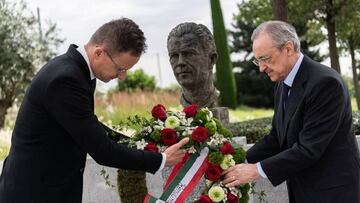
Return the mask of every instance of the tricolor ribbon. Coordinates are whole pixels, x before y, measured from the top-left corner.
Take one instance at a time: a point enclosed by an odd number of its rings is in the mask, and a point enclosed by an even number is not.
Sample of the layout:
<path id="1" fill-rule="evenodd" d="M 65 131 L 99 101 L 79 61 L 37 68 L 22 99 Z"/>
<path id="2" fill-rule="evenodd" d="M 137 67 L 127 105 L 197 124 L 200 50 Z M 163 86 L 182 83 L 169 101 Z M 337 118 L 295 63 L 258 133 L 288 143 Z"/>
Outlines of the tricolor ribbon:
<path id="1" fill-rule="evenodd" d="M 205 148 L 198 154 L 192 154 L 186 162 L 182 162 L 176 165 L 173 169 L 164 187 L 164 191 L 160 198 L 153 197 L 148 193 L 144 199 L 144 203 L 180 203 L 185 201 L 188 196 L 193 190 L 207 169 L 208 165 L 207 157 L 209 152 L 209 148 Z"/>

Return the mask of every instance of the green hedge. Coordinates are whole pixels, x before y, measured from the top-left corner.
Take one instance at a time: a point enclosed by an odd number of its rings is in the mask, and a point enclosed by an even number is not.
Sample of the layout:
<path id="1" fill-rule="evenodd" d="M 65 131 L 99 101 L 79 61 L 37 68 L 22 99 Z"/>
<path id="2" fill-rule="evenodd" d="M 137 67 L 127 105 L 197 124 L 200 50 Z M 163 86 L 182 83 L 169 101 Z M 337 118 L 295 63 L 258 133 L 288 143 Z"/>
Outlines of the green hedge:
<path id="1" fill-rule="evenodd" d="M 360 111 L 355 111 L 357 112 L 353 112 L 353 122 L 354 130 L 356 135 L 360 135 Z"/>
<path id="2" fill-rule="evenodd" d="M 229 128 L 232 132 L 234 136 L 246 136 L 248 144 L 249 143 L 255 143 L 255 142 L 263 137 L 270 132 L 271 127 L 271 123 L 272 117 L 267 117 L 269 118 L 264 118 L 251 120 L 242 122 L 231 123 L 229 124 Z"/>
<path id="3" fill-rule="evenodd" d="M 271 125 L 272 117 L 268 117 L 266 118 L 256 119 L 242 122 L 230 123 L 229 127 L 232 132 L 234 136 L 246 136 L 248 144 L 249 143 L 254 143 L 269 133 L 271 129 Z M 360 134 L 360 111 L 355 111 L 357 112 L 353 112 L 353 122 L 355 134 L 358 135 Z"/>

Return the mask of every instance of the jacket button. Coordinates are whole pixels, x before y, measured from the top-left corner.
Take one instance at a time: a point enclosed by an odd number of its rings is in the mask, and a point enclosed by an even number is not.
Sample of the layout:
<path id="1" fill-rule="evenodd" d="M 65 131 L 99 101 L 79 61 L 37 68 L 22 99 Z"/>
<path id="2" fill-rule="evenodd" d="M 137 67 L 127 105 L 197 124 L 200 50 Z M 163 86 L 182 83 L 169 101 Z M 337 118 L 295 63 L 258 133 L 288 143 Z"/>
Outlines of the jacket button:
<path id="1" fill-rule="evenodd" d="M 84 170 L 84 168 L 82 166 L 80 169 L 81 174 Z"/>

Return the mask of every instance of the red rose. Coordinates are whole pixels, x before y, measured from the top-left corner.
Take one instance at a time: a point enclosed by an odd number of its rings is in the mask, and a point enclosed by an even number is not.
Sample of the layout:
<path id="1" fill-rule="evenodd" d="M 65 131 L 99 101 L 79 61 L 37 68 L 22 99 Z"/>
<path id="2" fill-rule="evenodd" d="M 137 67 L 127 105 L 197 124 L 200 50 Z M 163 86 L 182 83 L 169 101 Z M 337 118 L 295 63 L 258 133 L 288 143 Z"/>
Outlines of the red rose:
<path id="1" fill-rule="evenodd" d="M 204 142 L 208 137 L 208 133 L 206 128 L 199 126 L 201 127 L 197 127 L 192 133 L 192 136 L 193 140 L 197 141 L 198 142 Z"/>
<path id="2" fill-rule="evenodd" d="M 226 154 L 230 154 L 234 152 L 234 150 L 232 146 L 229 142 L 225 142 L 224 144 L 220 149 L 221 153 L 225 155 Z"/>
<path id="3" fill-rule="evenodd" d="M 156 119 L 161 119 L 159 120 L 165 121 L 167 117 L 166 110 L 166 108 L 161 104 L 157 104 L 159 105 L 154 106 L 151 112 L 153 117 Z"/>
<path id="4" fill-rule="evenodd" d="M 145 151 L 154 152 L 159 152 L 159 150 L 155 143 L 151 142 L 148 142 L 148 143 L 144 149 Z"/>
<path id="5" fill-rule="evenodd" d="M 161 132 L 161 139 L 164 144 L 164 145 L 169 146 L 170 146 L 176 143 L 177 141 L 177 135 L 175 130 L 173 129 L 168 128 L 164 128 Z"/>
<path id="6" fill-rule="evenodd" d="M 215 181 L 219 180 L 222 174 L 222 170 L 220 166 L 215 164 L 211 164 L 208 168 L 206 172 L 206 177 L 208 180 Z"/>
<path id="7" fill-rule="evenodd" d="M 227 195 L 227 202 L 230 203 L 238 203 L 238 198 L 230 192 L 228 192 Z"/>
<path id="8" fill-rule="evenodd" d="M 186 117 L 194 117 L 196 114 L 198 110 L 198 105 L 194 104 L 192 104 L 188 106 L 183 109 L 183 111 L 186 115 Z"/>
<path id="9" fill-rule="evenodd" d="M 208 195 L 203 195 L 199 198 L 201 199 L 197 202 L 200 203 L 212 203 L 212 201 Z"/>

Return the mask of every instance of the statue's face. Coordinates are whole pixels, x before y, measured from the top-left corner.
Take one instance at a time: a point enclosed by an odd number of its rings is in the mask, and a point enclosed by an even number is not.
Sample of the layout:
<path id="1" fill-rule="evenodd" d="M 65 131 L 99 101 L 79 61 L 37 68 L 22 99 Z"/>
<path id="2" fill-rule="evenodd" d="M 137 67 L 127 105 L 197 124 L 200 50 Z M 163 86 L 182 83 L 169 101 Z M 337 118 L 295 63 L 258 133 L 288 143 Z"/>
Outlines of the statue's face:
<path id="1" fill-rule="evenodd" d="M 212 66 L 210 58 L 210 54 L 205 52 L 199 44 L 197 37 L 192 34 L 187 34 L 179 38 L 177 37 L 172 37 L 168 42 L 168 50 L 170 59 L 170 63 L 172 67 L 175 76 L 180 85 L 185 88 L 190 89 L 199 88 L 199 84 L 200 85 L 208 84 L 206 80 L 209 80 L 209 74 L 212 74 Z"/>

